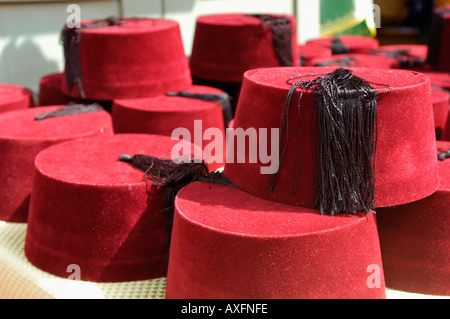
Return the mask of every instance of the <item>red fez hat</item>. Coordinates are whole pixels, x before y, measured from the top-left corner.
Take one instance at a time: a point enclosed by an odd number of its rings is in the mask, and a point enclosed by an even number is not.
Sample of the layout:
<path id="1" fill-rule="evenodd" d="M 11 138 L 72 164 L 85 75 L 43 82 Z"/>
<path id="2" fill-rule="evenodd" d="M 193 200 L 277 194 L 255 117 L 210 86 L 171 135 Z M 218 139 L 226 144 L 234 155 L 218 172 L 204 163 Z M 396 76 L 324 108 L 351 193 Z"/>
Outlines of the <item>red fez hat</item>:
<path id="1" fill-rule="evenodd" d="M 312 44 L 317 45 L 321 45 L 332 49 L 333 54 L 340 54 L 357 53 L 364 54 L 379 47 L 379 41 L 375 38 L 370 37 L 366 36 L 348 35 L 343 35 L 341 36 L 334 36 L 318 38 L 307 41 L 306 45 Z"/>
<path id="2" fill-rule="evenodd" d="M 446 5 L 435 9 L 433 15 L 428 45 L 429 49 L 428 51 L 427 62 L 437 70 L 444 71 L 450 71 L 450 62 L 448 57 L 450 56 L 450 5 Z"/>
<path id="3" fill-rule="evenodd" d="M 427 75 L 430 78 L 432 86 L 444 89 L 450 92 L 450 73 L 446 72 L 434 71 L 423 71 L 423 73 Z"/>
<path id="4" fill-rule="evenodd" d="M 75 107 L 50 106 L 13 111 L 0 114 L 0 220 L 15 222 L 27 222 L 29 199 L 31 192 L 35 158 L 38 153 L 49 146 L 73 139 L 90 136 L 101 135 L 111 135 L 113 131 L 111 118 L 109 114 L 98 106 L 93 108 L 82 105 L 83 109 L 89 111 L 85 113 L 57 116 L 59 112 L 66 111 Z"/>
<path id="5" fill-rule="evenodd" d="M 161 188 L 147 182 L 140 170 L 127 163 L 128 154 L 149 154 L 159 158 L 171 153 L 172 148 L 179 143 L 188 143 L 183 141 L 174 141 L 165 136 L 138 134 L 118 134 L 111 136 L 104 136 L 79 139 L 50 147 L 38 154 L 35 163 L 35 175 L 33 184 L 25 246 L 25 253 L 30 262 L 40 269 L 57 276 L 67 277 L 67 266 L 74 264 L 80 267 L 81 280 L 97 282 L 116 282 L 142 280 L 162 277 L 166 275 L 168 252 L 168 217 L 164 209 L 165 193 Z"/>
<path id="6" fill-rule="evenodd" d="M 399 290 L 416 293 L 436 295 L 450 295 L 450 216 L 449 212 L 450 202 L 450 142 L 437 141 L 437 149 L 440 183 L 438 190 L 430 196 L 418 201 L 399 206 L 379 209 L 377 213 L 377 219 L 383 263 L 384 267 L 387 287 Z"/>
<path id="7" fill-rule="evenodd" d="M 384 279 L 376 225 L 373 214 L 344 214 L 340 216 L 321 215 L 317 210 L 283 204 L 255 197 L 239 189 L 206 183 L 196 182 L 180 190 L 175 201 L 175 212 L 167 279 L 166 298 L 171 299 L 301 299 L 350 298 L 354 299 L 385 298 Z"/>
<path id="8" fill-rule="evenodd" d="M 178 23 L 172 20 L 136 18 L 111 18 L 105 20 L 81 21 L 81 28 L 71 28 L 65 27 L 62 32 L 65 56 L 65 75 L 62 86 L 64 93 L 73 97 L 94 100 L 112 100 L 118 98 L 137 98 L 163 94 L 169 90 L 182 90 L 188 88 L 192 81 L 187 58 L 184 51 Z"/>
<path id="9" fill-rule="evenodd" d="M 285 66 L 300 65 L 297 49 L 296 26 L 294 15 L 261 15 L 239 14 L 220 14 L 197 17 L 193 46 L 190 61 L 191 72 L 194 78 L 225 82 L 242 82 L 243 73 L 250 69 L 262 67 Z"/>
<path id="10" fill-rule="evenodd" d="M 300 65 L 303 66 L 311 66 L 311 60 L 317 58 L 328 58 L 332 56 L 332 52 L 331 48 L 319 45 L 298 45 L 297 47 L 298 53 L 300 57 Z"/>
<path id="11" fill-rule="evenodd" d="M 433 193 L 438 187 L 438 175 L 435 154 L 435 134 L 430 79 L 421 73 L 403 70 L 343 68 L 268 68 L 249 71 L 245 74 L 237 111 L 233 125 L 236 131 L 228 140 L 227 159 L 224 174 L 234 184 L 243 190 L 263 199 L 306 207 L 313 207 L 327 213 L 349 212 L 402 204 L 421 199 Z M 253 134 L 259 143 L 268 141 L 266 149 L 276 153 L 279 160 L 268 164 L 264 158 L 253 158 L 249 147 L 238 149 L 237 144 L 241 133 Z M 279 131 L 279 141 L 268 137 L 267 130 Z"/>
<path id="12" fill-rule="evenodd" d="M 225 160 L 226 136 L 225 128 L 231 119 L 231 109 L 229 97 L 226 93 L 216 88 L 194 85 L 187 90 L 179 92 L 168 92 L 168 94 L 149 98 L 114 100 L 112 111 L 112 115 L 115 133 L 144 133 L 171 136 L 176 129 L 187 129 L 190 135 L 183 138 L 189 138 L 195 143 L 199 137 L 201 149 L 210 143 L 212 137 L 204 135 L 208 129 L 216 129 L 220 130 L 220 136 L 215 137 L 221 139 L 219 149 L 215 150 L 214 158 L 204 157 L 205 161 L 210 169 L 214 170 L 224 166 Z M 227 123 L 223 120 L 227 117 Z M 200 131 L 196 131 L 197 126 Z M 181 138 L 176 135 L 176 139 Z"/>
<path id="13" fill-rule="evenodd" d="M 75 100 L 75 99 L 69 96 L 62 92 L 62 83 L 64 75 L 63 73 L 53 73 L 43 76 L 39 81 L 39 88 L 38 105 L 40 106 L 63 105 Z"/>
<path id="14" fill-rule="evenodd" d="M 35 104 L 32 91 L 25 87 L 18 85 L 4 84 L 0 84 L 0 113 L 16 110 L 33 107 L 35 106 Z"/>

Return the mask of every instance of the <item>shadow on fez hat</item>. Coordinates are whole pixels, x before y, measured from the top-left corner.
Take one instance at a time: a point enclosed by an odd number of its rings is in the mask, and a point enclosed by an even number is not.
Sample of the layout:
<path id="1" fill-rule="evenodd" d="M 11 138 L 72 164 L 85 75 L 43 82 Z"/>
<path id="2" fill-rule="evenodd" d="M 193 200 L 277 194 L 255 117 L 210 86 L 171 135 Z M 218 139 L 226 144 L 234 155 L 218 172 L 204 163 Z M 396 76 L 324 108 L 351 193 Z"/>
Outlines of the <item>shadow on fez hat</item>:
<path id="1" fill-rule="evenodd" d="M 384 208 L 377 210 L 377 219 L 383 263 L 386 279 L 386 285 L 391 288 L 416 293 L 436 295 L 450 295 L 450 218 L 450 142 L 438 141 L 437 148 L 440 183 L 438 190 L 430 196 L 415 202 L 394 207 Z"/>
<path id="2" fill-rule="evenodd" d="M 82 21 L 81 28 L 68 28 L 66 25 L 62 31 L 62 38 L 65 56 L 65 75 L 63 79 L 62 88 L 64 93 L 73 97 L 94 100 L 112 100 L 118 98 L 135 98 L 151 96 L 162 94 L 170 90 L 183 90 L 190 86 L 192 81 L 187 58 L 185 55 L 178 23 L 172 20 L 160 19 L 132 18 L 110 18 L 104 20 Z"/>
<path id="3" fill-rule="evenodd" d="M 39 153 L 35 162 L 35 176 L 33 184 L 25 245 L 25 254 L 29 261 L 40 269 L 57 276 L 67 277 L 67 265 L 76 264 L 81 268 L 81 280 L 96 282 L 119 282 L 160 278 L 166 275 L 168 256 L 168 233 L 172 218 L 164 208 L 166 189 L 146 182 L 141 171 L 118 159 L 122 153 L 153 155 L 158 158 L 170 158 L 171 149 L 180 142 L 191 150 L 191 154 L 183 154 L 191 158 L 199 150 L 189 142 L 172 140 L 166 136 L 139 134 L 116 134 L 112 136 L 100 136 L 78 139 L 52 146 Z"/>
<path id="4" fill-rule="evenodd" d="M 306 42 L 306 45 L 319 45 L 324 46 L 331 49 L 333 54 L 345 54 L 352 53 L 365 54 L 372 50 L 376 50 L 379 46 L 379 41 L 375 38 L 366 36 L 350 35 L 340 35 L 338 36 L 331 36 L 312 39 Z"/>
<path id="5" fill-rule="evenodd" d="M 300 64 L 297 48 L 296 26 L 295 17 L 291 15 L 281 15 L 269 14 L 263 15 L 238 13 L 236 14 L 222 14 L 201 16 L 197 18 L 194 38 L 190 62 L 190 66 L 193 78 L 195 84 L 218 87 L 228 93 L 232 98 L 233 112 L 236 105 L 244 72 L 250 69 L 262 67 L 285 66 L 299 66 Z"/>
<path id="6" fill-rule="evenodd" d="M 428 51 L 428 45 L 408 44 L 402 44 L 400 45 L 384 45 L 375 50 L 369 51 L 368 54 L 373 55 L 383 56 L 389 58 L 397 60 L 399 65 L 398 67 L 402 69 L 416 70 L 418 71 L 422 70 L 426 70 L 430 67 L 426 63 Z"/>
<path id="7" fill-rule="evenodd" d="M 0 114 L 0 220 L 12 222 L 27 222 L 30 195 L 32 186 L 35 156 L 42 150 L 52 145 L 83 137 L 99 135 L 113 135 L 111 116 L 98 105 L 90 105 L 70 104 L 66 106 L 49 106 L 18 110 Z"/>
<path id="8" fill-rule="evenodd" d="M 399 63 L 396 59 L 387 57 L 377 56 L 373 56 L 365 54 L 337 54 L 330 57 L 322 58 L 315 58 L 310 61 L 310 66 L 318 66 L 351 67 L 381 68 L 383 69 L 399 68 Z"/>
<path id="9" fill-rule="evenodd" d="M 427 63 L 434 67 L 434 69 L 442 71 L 450 71 L 450 63 L 448 58 L 450 55 L 450 5 L 446 5 L 435 9 L 433 15 L 432 23 L 429 37 Z"/>
<path id="10" fill-rule="evenodd" d="M 69 96 L 62 91 L 62 83 L 64 75 L 63 73 L 53 73 L 42 76 L 39 81 L 39 93 L 37 106 L 63 105 L 75 100 L 76 99 Z"/>
<path id="11" fill-rule="evenodd" d="M 309 45 L 303 44 L 305 45 L 297 45 L 297 49 L 300 59 L 300 66 L 311 66 L 311 60 L 317 58 L 328 58 L 332 56 L 332 51 L 331 49 L 324 46 L 316 45 Z"/>
<path id="12" fill-rule="evenodd" d="M 38 106 L 44 106 L 61 105 L 68 104 L 72 102 L 80 104 L 98 104 L 102 106 L 106 111 L 111 112 L 112 104 L 112 100 L 95 100 L 78 98 L 72 97 L 64 93 L 62 89 L 62 85 L 64 74 L 62 73 L 53 73 L 44 76 L 40 78 L 39 85 L 39 89 Z"/>
<path id="13" fill-rule="evenodd" d="M 329 73 L 315 74 L 325 68 L 271 68 L 246 72 L 243 88 L 252 94 L 262 109 L 255 113 L 254 104 L 242 98 L 243 108 L 237 114 L 234 126 L 245 123 L 253 127 L 280 127 L 282 140 L 288 124 L 297 133 L 302 129 L 310 146 L 314 141 L 312 134 L 314 107 L 320 115 L 316 124 L 319 129 L 318 149 L 321 156 L 318 161 L 320 167 L 315 207 L 321 210 L 278 203 L 269 197 L 276 192 L 293 196 L 292 187 L 285 175 L 265 176 L 262 187 L 265 191 L 255 196 L 235 188 L 248 183 L 262 183 L 251 171 L 252 166 L 260 168 L 261 164 L 243 164 L 249 171 L 234 175 L 230 174 L 235 164 L 226 163 L 225 174 L 182 174 L 176 169 L 166 169 L 158 177 L 170 184 L 180 176 L 190 176 L 184 186 L 195 180 L 206 181 L 211 183 L 189 185 L 176 195 L 173 227 L 166 296 L 170 298 L 346 298 L 385 298 L 383 279 L 380 271 L 378 290 L 370 289 L 367 280 L 367 266 L 376 266 L 381 270 L 381 259 L 376 228 L 372 212 L 375 208 L 375 178 L 374 158 L 378 129 L 383 131 L 377 120 L 377 98 L 381 98 L 382 121 L 386 131 L 393 113 L 402 112 L 402 108 L 394 110 L 390 105 L 395 105 L 391 99 L 404 99 L 407 89 L 421 91 L 424 95 L 423 108 L 417 111 L 419 117 L 426 113 L 422 122 L 426 128 L 421 143 L 433 144 L 422 153 L 418 152 L 413 160 L 422 162 L 429 157 L 429 149 L 435 147 L 428 77 L 413 72 L 395 71 L 395 75 L 387 76 L 394 71 L 380 70 L 377 77 L 367 69 L 354 69 L 354 71 L 374 80 L 386 79 L 391 87 L 374 88 L 350 71 L 341 69 L 327 69 Z M 289 142 L 281 143 L 280 148 L 293 143 L 296 147 L 281 152 L 281 169 L 288 167 L 290 177 L 296 173 L 292 168 L 298 163 L 298 134 L 294 134 L 291 129 Z M 167 163 L 156 163 L 156 159 L 140 155 L 131 157 L 130 162 L 148 173 L 149 168 L 161 172 L 160 167 L 167 167 Z M 427 185 L 429 194 L 437 188 L 436 161 L 432 154 L 426 176 L 433 175 Z M 296 108 L 289 109 L 293 98 L 299 96 L 303 84 L 307 90 L 302 97 L 305 101 L 299 115 L 305 119 L 300 127 Z M 388 139 L 393 133 L 383 132 L 385 148 L 398 147 L 404 140 Z M 256 114 L 274 113 L 276 104 L 282 117 L 274 116 L 255 117 Z M 344 116 L 332 110 L 332 104 L 339 100 Z M 314 181 L 303 180 L 304 172 L 298 175 L 314 194 Z M 293 84 L 286 84 L 287 80 L 297 78 L 300 72 L 306 79 Z M 302 152 L 313 158 L 311 148 L 302 146 Z M 335 143 L 326 139 L 334 134 Z M 322 109 L 334 113 L 331 118 Z M 254 113 L 246 119 L 244 112 Z M 295 160 L 286 165 L 287 157 Z M 359 251 L 356 257 L 348 251 Z M 355 243 L 354 237 L 365 239 Z M 271 184 L 276 176 L 278 185 Z M 313 94 L 318 98 L 313 106 Z M 314 171 L 314 163 L 307 170 Z M 340 136 L 345 130 L 349 136 Z M 266 189 L 268 180 L 272 189 Z M 340 197 L 336 187 L 341 187 Z M 305 263 L 293 262 L 302 259 Z M 327 150 L 328 145 L 334 149 Z"/>
<path id="14" fill-rule="evenodd" d="M 35 102 L 33 96 L 33 94 L 31 90 L 25 87 L 19 85 L 5 84 L 0 84 L 0 113 L 33 107 L 35 106 Z"/>
<path id="15" fill-rule="evenodd" d="M 112 115 L 115 133 L 139 133 L 156 134 L 170 136 L 174 134 L 183 134 L 184 138 L 188 138 L 204 149 L 213 139 L 215 146 L 210 159 L 205 153 L 203 157 L 211 172 L 225 165 L 226 137 L 225 128 L 231 120 L 232 111 L 228 94 L 216 88 L 196 85 L 192 85 L 189 89 L 178 92 L 169 92 L 165 95 L 147 98 L 114 100 Z M 215 140 L 217 137 L 214 133 L 215 138 L 208 135 L 212 128 L 220 131 L 222 140 Z M 177 133 L 176 129 L 189 131 L 188 137 L 184 131 Z M 200 144 L 196 139 L 198 134 L 200 138 Z"/>

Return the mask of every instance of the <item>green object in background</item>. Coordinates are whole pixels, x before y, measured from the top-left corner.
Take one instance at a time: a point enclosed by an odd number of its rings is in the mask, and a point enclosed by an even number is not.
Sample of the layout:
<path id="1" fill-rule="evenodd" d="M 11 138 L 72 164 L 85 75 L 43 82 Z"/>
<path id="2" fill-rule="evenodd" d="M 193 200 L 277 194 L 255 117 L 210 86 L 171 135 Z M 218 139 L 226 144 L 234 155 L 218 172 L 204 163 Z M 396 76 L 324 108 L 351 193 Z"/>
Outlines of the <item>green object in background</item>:
<path id="1" fill-rule="evenodd" d="M 320 34 L 322 37 L 338 35 L 359 35 L 376 37 L 376 29 L 373 12 L 373 0 L 320 0 L 321 28 Z"/>

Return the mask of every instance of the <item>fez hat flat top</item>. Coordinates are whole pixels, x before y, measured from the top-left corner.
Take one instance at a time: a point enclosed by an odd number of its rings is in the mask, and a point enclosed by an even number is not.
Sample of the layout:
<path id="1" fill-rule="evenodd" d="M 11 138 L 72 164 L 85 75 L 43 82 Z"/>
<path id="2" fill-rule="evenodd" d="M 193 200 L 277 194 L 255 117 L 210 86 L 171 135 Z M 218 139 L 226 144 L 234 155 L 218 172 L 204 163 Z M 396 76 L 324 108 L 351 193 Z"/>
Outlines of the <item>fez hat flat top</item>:
<path id="1" fill-rule="evenodd" d="M 155 97 L 134 99 L 120 100 L 115 100 L 115 105 L 119 105 L 122 107 L 143 111 L 162 112 L 162 113 L 175 112 L 186 112 L 203 110 L 214 107 L 218 107 L 216 103 L 212 102 L 198 100 L 194 100 L 190 98 L 180 97 L 177 96 L 171 97 L 161 95 Z"/>
<path id="2" fill-rule="evenodd" d="M 111 125 L 111 117 L 109 113 L 103 110 L 93 112 L 56 117 L 40 120 L 35 120 L 35 116 L 54 111 L 66 107 L 63 105 L 58 106 L 46 106 L 8 112 L 0 115 L 0 139 L 46 141 L 59 140 L 67 138 L 71 139 L 88 136 L 96 132 L 109 129 Z"/>
<path id="3" fill-rule="evenodd" d="M 293 83 L 297 81 L 307 81 L 336 70 L 336 67 L 323 67 L 325 68 L 312 67 L 294 68 L 262 68 L 248 71 L 244 76 L 250 81 L 264 87 L 282 89 L 288 91 L 292 86 L 286 82 L 290 77 L 303 76 L 290 82 Z M 378 91 L 386 91 L 387 84 L 393 89 L 400 89 L 410 87 L 420 86 L 429 81 L 422 73 L 404 70 L 377 69 L 376 72 L 369 68 L 364 68 L 350 67 L 349 70 L 353 71 L 355 75 L 364 78 L 366 81 L 373 82 L 373 87 Z"/>
<path id="4" fill-rule="evenodd" d="M 300 54 L 306 58 L 310 58 L 318 56 L 329 56 L 333 55 L 331 49 L 324 46 L 319 45 L 309 44 L 310 45 L 304 44 L 306 45 L 298 45 L 297 47 L 299 54 Z"/>
<path id="5" fill-rule="evenodd" d="M 112 186 L 120 186 L 144 183 L 143 172 L 119 160 L 120 154 L 148 154 L 160 158 L 170 158 L 172 147 L 178 143 L 192 144 L 183 141 L 173 140 L 169 137 L 165 136 L 141 134 L 116 134 L 112 136 L 103 136 L 80 139 L 63 143 L 47 148 L 36 157 L 35 165 L 37 170 L 49 178 L 59 180 L 66 183 L 89 185 L 99 187 L 107 185 Z"/>
<path id="6" fill-rule="evenodd" d="M 115 107 L 124 107 L 142 111 L 163 112 L 179 112 L 181 111 L 186 112 L 204 110 L 213 107 L 217 107 L 217 103 L 209 101 L 203 101 L 199 99 L 195 99 L 186 97 L 178 96 L 160 95 L 153 97 L 130 99 L 120 99 L 114 100 Z M 206 94 L 208 93 L 213 94 L 226 94 L 219 89 L 212 87 L 197 85 L 193 85 L 184 92 Z"/>
<path id="7" fill-rule="evenodd" d="M 82 32 L 105 35 L 111 34 L 118 35 L 124 35 L 128 36 L 136 33 L 137 34 L 141 33 L 154 32 L 174 27 L 178 27 L 178 23 L 174 20 L 166 19 L 135 18 L 134 18 L 124 18 L 119 20 L 125 21 L 126 23 L 116 25 L 112 25 L 98 28 L 90 29 L 86 29 Z M 93 22 L 97 20 L 83 20 L 80 25 L 82 26 Z"/>
<path id="8" fill-rule="evenodd" d="M 212 231 L 217 231 L 236 236 L 241 235 L 248 237 L 279 238 L 298 236 L 311 236 L 334 231 L 341 228 L 353 227 L 359 223 L 365 223 L 368 217 L 363 214 L 344 214 L 339 216 L 321 215 L 318 210 L 274 202 L 258 198 L 238 189 L 216 185 L 211 186 L 207 183 L 197 182 L 184 188 L 178 193 L 176 201 L 176 208 L 180 215 L 189 221 L 208 228 Z M 220 213 L 211 215 L 211 211 L 220 210 Z M 276 223 L 268 223 L 267 220 L 276 220 Z"/>
<path id="9" fill-rule="evenodd" d="M 2 103 L 6 103 L 13 102 L 31 94 L 31 92 L 29 89 L 19 85 L 7 84 L 0 84 L 0 107 Z"/>
<path id="10" fill-rule="evenodd" d="M 250 14 L 236 13 L 221 13 L 223 14 L 202 15 L 197 18 L 197 22 L 203 24 L 208 24 L 221 26 L 234 27 L 240 27 L 248 25 L 252 25 L 256 26 L 261 24 L 261 20 L 257 17 Z M 270 14 L 271 17 L 288 17 L 292 15 L 274 14 Z"/>
<path id="11" fill-rule="evenodd" d="M 31 90 L 25 87 L 19 85 L 7 84 L 0 84 L 0 112 L 1 112 L 32 107 L 34 106 L 33 94 Z"/>

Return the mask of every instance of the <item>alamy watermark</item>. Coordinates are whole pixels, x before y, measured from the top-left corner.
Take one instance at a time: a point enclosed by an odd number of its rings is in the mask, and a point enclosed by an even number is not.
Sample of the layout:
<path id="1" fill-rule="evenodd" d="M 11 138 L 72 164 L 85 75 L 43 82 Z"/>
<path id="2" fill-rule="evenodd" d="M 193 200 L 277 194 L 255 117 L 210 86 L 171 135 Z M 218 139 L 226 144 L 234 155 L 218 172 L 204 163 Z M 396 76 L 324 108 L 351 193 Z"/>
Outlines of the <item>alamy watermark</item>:
<path id="1" fill-rule="evenodd" d="M 174 129 L 171 136 L 172 140 L 181 140 L 172 147 L 171 156 L 171 160 L 179 162 L 194 162 L 199 163 L 203 161 L 207 164 L 244 163 L 261 163 L 260 173 L 264 175 L 270 175 L 276 173 L 279 168 L 279 128 L 260 128 L 257 130 L 254 128 L 249 128 L 245 130 L 242 128 L 226 128 L 226 138 L 222 129 L 210 127 L 203 131 L 202 120 L 195 120 L 193 134 L 186 128 L 178 128 Z M 186 157 L 191 151 L 189 144 L 186 141 L 196 145 L 201 148 L 202 152 L 201 156 L 193 159 Z M 226 147 L 224 148 L 224 141 L 226 141 Z"/>
<path id="2" fill-rule="evenodd" d="M 68 279 L 73 280 L 81 280 L 81 269 L 79 265 L 75 264 L 71 264 L 67 266 L 66 271 L 67 273 L 71 273 L 70 274 L 68 277 Z"/>
<path id="3" fill-rule="evenodd" d="M 376 264 L 372 264 L 367 267 L 366 272 L 370 274 L 367 279 L 366 283 L 368 288 L 372 289 L 375 288 L 381 288 L 382 278 L 382 270 L 380 266 Z"/>
<path id="4" fill-rule="evenodd" d="M 79 5 L 75 4 L 71 4 L 67 6 L 66 11 L 66 12 L 71 14 L 66 18 L 66 24 L 68 28 L 80 28 L 81 26 L 81 9 Z"/>

